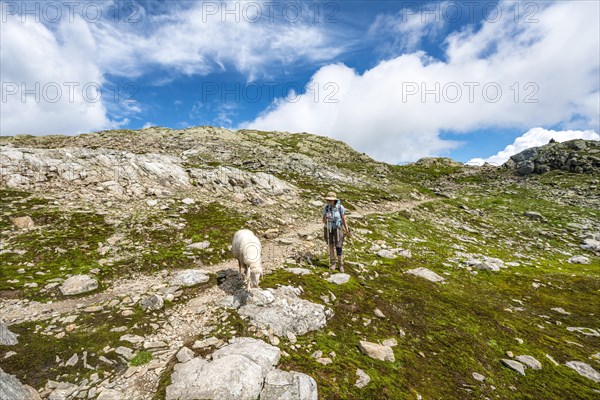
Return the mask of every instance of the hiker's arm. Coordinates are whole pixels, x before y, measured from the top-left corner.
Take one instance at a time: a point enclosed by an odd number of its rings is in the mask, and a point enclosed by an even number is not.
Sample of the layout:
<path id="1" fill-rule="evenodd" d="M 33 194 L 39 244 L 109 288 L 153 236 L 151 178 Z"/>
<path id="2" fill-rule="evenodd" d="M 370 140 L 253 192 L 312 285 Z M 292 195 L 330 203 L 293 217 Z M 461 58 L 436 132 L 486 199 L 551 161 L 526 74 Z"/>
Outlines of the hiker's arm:
<path id="1" fill-rule="evenodd" d="M 344 213 L 342 216 L 342 220 L 343 226 L 346 232 L 350 235 L 351 235 L 351 233 L 348 227 L 347 220 L 346 221 L 346 216 Z"/>

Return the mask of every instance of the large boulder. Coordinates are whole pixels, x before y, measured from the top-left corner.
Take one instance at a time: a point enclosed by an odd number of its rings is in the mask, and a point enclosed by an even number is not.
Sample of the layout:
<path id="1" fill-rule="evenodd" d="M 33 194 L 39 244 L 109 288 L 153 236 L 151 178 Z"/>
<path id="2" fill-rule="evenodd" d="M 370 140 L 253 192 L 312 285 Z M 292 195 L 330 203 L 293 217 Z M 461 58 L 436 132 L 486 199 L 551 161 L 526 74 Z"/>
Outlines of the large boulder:
<path id="1" fill-rule="evenodd" d="M 0 399 L 13 400 L 41 400 L 36 390 L 29 386 L 22 384 L 15 376 L 7 374 L 0 367 Z"/>
<path id="2" fill-rule="evenodd" d="M 212 361 L 208 361 L 198 357 L 181 364 L 177 364 L 171 377 L 171 383 L 166 390 L 166 400 L 177 400 L 216 399 L 223 400 L 309 400 L 318 400 L 317 386 L 315 380 L 307 375 L 297 372 L 287 372 L 275 369 L 280 357 L 280 349 L 255 338 L 238 338 L 212 354 Z"/>
<path id="3" fill-rule="evenodd" d="M 264 290 L 254 289 L 248 297 L 246 304 L 239 308 L 239 315 L 249 318 L 251 324 L 261 329 L 271 329 L 276 336 L 283 336 L 290 332 L 296 335 L 302 335 L 308 332 L 323 328 L 326 324 L 328 317 L 332 316 L 333 312 L 322 305 L 313 303 L 299 298 L 300 289 L 289 286 L 283 286 L 274 290 L 270 289 Z"/>
<path id="4" fill-rule="evenodd" d="M 72 295 L 76 295 L 86 293 L 98 289 L 98 281 L 88 275 L 76 275 L 69 278 L 61 285 L 60 290 L 63 295 L 67 296 Z"/>

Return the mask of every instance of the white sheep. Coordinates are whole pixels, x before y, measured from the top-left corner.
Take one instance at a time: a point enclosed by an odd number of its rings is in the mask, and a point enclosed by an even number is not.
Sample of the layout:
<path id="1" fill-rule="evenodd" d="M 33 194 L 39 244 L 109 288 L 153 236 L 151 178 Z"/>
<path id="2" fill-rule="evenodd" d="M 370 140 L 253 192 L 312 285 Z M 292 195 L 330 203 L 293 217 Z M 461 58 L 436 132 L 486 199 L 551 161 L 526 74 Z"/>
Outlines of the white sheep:
<path id="1" fill-rule="evenodd" d="M 260 277 L 263 273 L 261 259 L 261 244 L 259 239 L 249 229 L 243 229 L 236 232 L 234 235 L 232 243 L 232 252 L 235 258 L 238 260 L 239 272 L 246 284 L 246 289 L 250 290 L 251 287 L 258 287 Z"/>

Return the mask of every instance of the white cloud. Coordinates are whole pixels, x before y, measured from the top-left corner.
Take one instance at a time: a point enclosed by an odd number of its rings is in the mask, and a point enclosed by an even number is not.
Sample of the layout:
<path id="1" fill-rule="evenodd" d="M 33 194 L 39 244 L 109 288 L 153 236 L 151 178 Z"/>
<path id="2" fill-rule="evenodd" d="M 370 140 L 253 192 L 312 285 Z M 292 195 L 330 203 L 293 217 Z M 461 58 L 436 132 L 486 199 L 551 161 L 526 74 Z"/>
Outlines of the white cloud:
<path id="1" fill-rule="evenodd" d="M 598 15 L 599 2 L 557 2 L 541 6 L 536 16 L 538 23 L 516 23 L 508 9 L 513 3 L 503 3 L 505 18 L 496 23 L 485 22 L 477 33 L 470 27 L 447 38 L 447 61 L 433 60 L 422 52 L 407 54 L 382 62 L 361 75 L 342 64 L 327 65 L 315 73 L 306 87 L 306 93 L 295 102 L 279 99 L 255 119 L 239 126 L 267 130 L 305 131 L 340 139 L 378 159 L 390 162 L 412 161 L 424 156 L 444 154 L 460 144 L 442 139 L 439 132 L 448 131 L 457 133 L 485 129 L 490 127 L 528 129 L 532 126 L 553 126 L 564 124 L 573 129 L 598 129 L 600 112 L 598 108 L 600 56 Z M 334 83 L 340 90 L 334 95 L 338 103 L 326 103 L 322 97 L 315 102 L 313 89 L 317 83 L 323 96 L 325 83 Z M 433 90 L 440 96 L 437 102 L 434 94 L 428 94 L 422 89 Z M 581 26 L 586 26 L 586 35 L 581 35 Z M 496 92 L 499 87 L 502 92 L 500 97 Z M 469 98 L 472 87 L 473 101 Z M 419 91 L 412 96 L 410 90 Z"/>
<path id="2" fill-rule="evenodd" d="M 444 2 L 435 4 L 436 8 L 430 7 L 434 12 L 428 15 L 421 12 L 422 8 L 418 7 L 417 3 L 408 3 L 402 6 L 400 11 L 396 14 L 379 14 L 369 28 L 368 32 L 369 36 L 380 39 L 383 35 L 387 40 L 381 40 L 377 46 L 380 52 L 387 55 L 399 54 L 403 52 L 417 50 L 424 38 L 435 38 L 443 30 L 446 25 L 445 19 L 441 17 L 441 10 L 445 8 L 448 2 Z"/>
<path id="3" fill-rule="evenodd" d="M 44 16 L 45 4 L 36 2 L 40 15 L 23 16 L 3 6 L 0 10 L 2 38 L 0 80 L 3 84 L 2 115 L 0 122 L 0 134 L 7 135 L 22 133 L 35 134 L 70 134 L 119 127 L 145 111 L 144 105 L 124 98 L 130 93 L 124 86 L 125 82 L 106 82 L 107 75 L 127 78 L 138 77 L 158 67 L 163 74 L 155 84 L 166 84 L 179 74 L 205 74 L 219 70 L 232 69 L 242 73 L 250 80 L 257 75 L 267 76 L 274 71 L 293 64 L 326 61 L 334 58 L 344 49 L 335 45 L 340 38 L 327 32 L 340 27 L 324 24 L 310 24 L 306 19 L 292 24 L 280 19 L 270 20 L 266 17 L 253 24 L 251 11 L 243 12 L 244 2 L 208 2 L 218 6 L 220 12 L 224 8 L 240 7 L 238 24 L 230 15 L 225 23 L 221 22 L 224 15 L 203 15 L 203 2 L 173 2 L 166 8 L 163 2 L 151 1 L 136 3 L 109 2 L 99 3 L 85 0 L 73 8 L 62 3 L 53 3 L 53 7 L 62 6 L 60 23 L 49 23 Z M 40 102 L 29 96 L 22 102 L 20 92 L 21 82 L 28 90 L 40 84 Z M 44 85 L 56 83 L 62 90 L 62 95 L 56 103 L 47 100 L 55 94 L 50 90 L 44 95 Z M 65 83 L 74 82 L 79 85 L 71 96 Z M 102 7 L 103 20 L 93 21 L 100 3 Z M 230 121 L 227 113 L 221 113 L 218 118 L 224 123 Z M 93 85 L 85 95 L 82 89 L 87 83 Z M 100 88 L 103 96 L 98 99 L 94 87 Z M 120 14 L 115 18 L 109 13 L 119 8 Z M 14 2 L 21 13 L 26 7 Z M 95 6 L 84 12 L 90 2 Z M 146 11 L 158 8 L 159 13 Z M 35 22 L 37 16 L 45 23 Z M 128 20 L 133 10 L 133 20 Z"/>
<path id="4" fill-rule="evenodd" d="M 482 165 L 486 162 L 495 165 L 500 165 L 507 161 L 511 156 L 529 148 L 541 146 L 548 143 L 552 139 L 558 142 L 562 142 L 575 139 L 600 140 L 600 135 L 592 130 L 581 131 L 577 130 L 560 131 L 548 130 L 537 127 L 529 130 L 521 136 L 517 137 L 513 143 L 507 146 L 501 151 L 494 155 L 486 158 L 474 158 L 468 161 L 467 164 Z"/>
<path id="5" fill-rule="evenodd" d="M 182 2 L 169 9 L 169 13 L 152 16 L 146 13 L 139 23 L 123 24 L 106 19 L 90 26 L 98 43 L 98 56 L 100 64 L 111 73 L 129 77 L 141 76 L 148 68 L 158 67 L 188 75 L 206 75 L 212 72 L 224 70 L 230 66 L 247 75 L 250 82 L 257 76 L 268 76 L 275 70 L 296 63 L 319 62 L 332 60 L 344 50 L 334 24 L 314 24 L 308 19 L 310 9 L 305 8 L 299 21 L 292 23 L 294 13 L 288 12 L 289 18 L 282 18 L 285 4 L 272 3 L 273 10 L 269 11 L 265 3 L 255 2 L 249 7 L 247 3 L 236 1 L 217 2 Z M 256 5 L 261 7 L 261 14 L 256 14 Z M 268 17 L 273 14 L 273 21 Z M 233 11 L 227 15 L 226 10 Z"/>
<path id="6" fill-rule="evenodd" d="M 56 32 L 52 32 L 42 24 L 36 24 L 33 20 L 23 23 L 15 17 L 6 16 L 5 22 L 1 24 L 2 45 L 0 51 L 2 62 L 0 77 L 2 84 L 2 116 L 0 120 L 0 133 L 4 135 L 21 133 L 34 134 L 73 133 L 119 126 L 116 121 L 112 121 L 107 117 L 105 104 L 98 90 L 104 82 L 103 74 L 93 61 L 95 49 L 94 40 L 86 24 L 78 18 L 73 23 L 60 25 Z"/>

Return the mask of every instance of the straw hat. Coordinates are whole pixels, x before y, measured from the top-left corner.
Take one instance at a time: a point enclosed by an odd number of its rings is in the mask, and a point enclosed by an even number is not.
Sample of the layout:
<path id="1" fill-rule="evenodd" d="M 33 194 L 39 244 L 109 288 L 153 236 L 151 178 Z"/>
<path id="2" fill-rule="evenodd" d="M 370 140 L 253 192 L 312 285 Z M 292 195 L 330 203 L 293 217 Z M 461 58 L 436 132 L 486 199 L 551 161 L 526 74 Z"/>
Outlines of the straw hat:
<path id="1" fill-rule="evenodd" d="M 325 198 L 325 200 L 337 200 L 337 196 L 335 192 L 328 192 Z"/>

